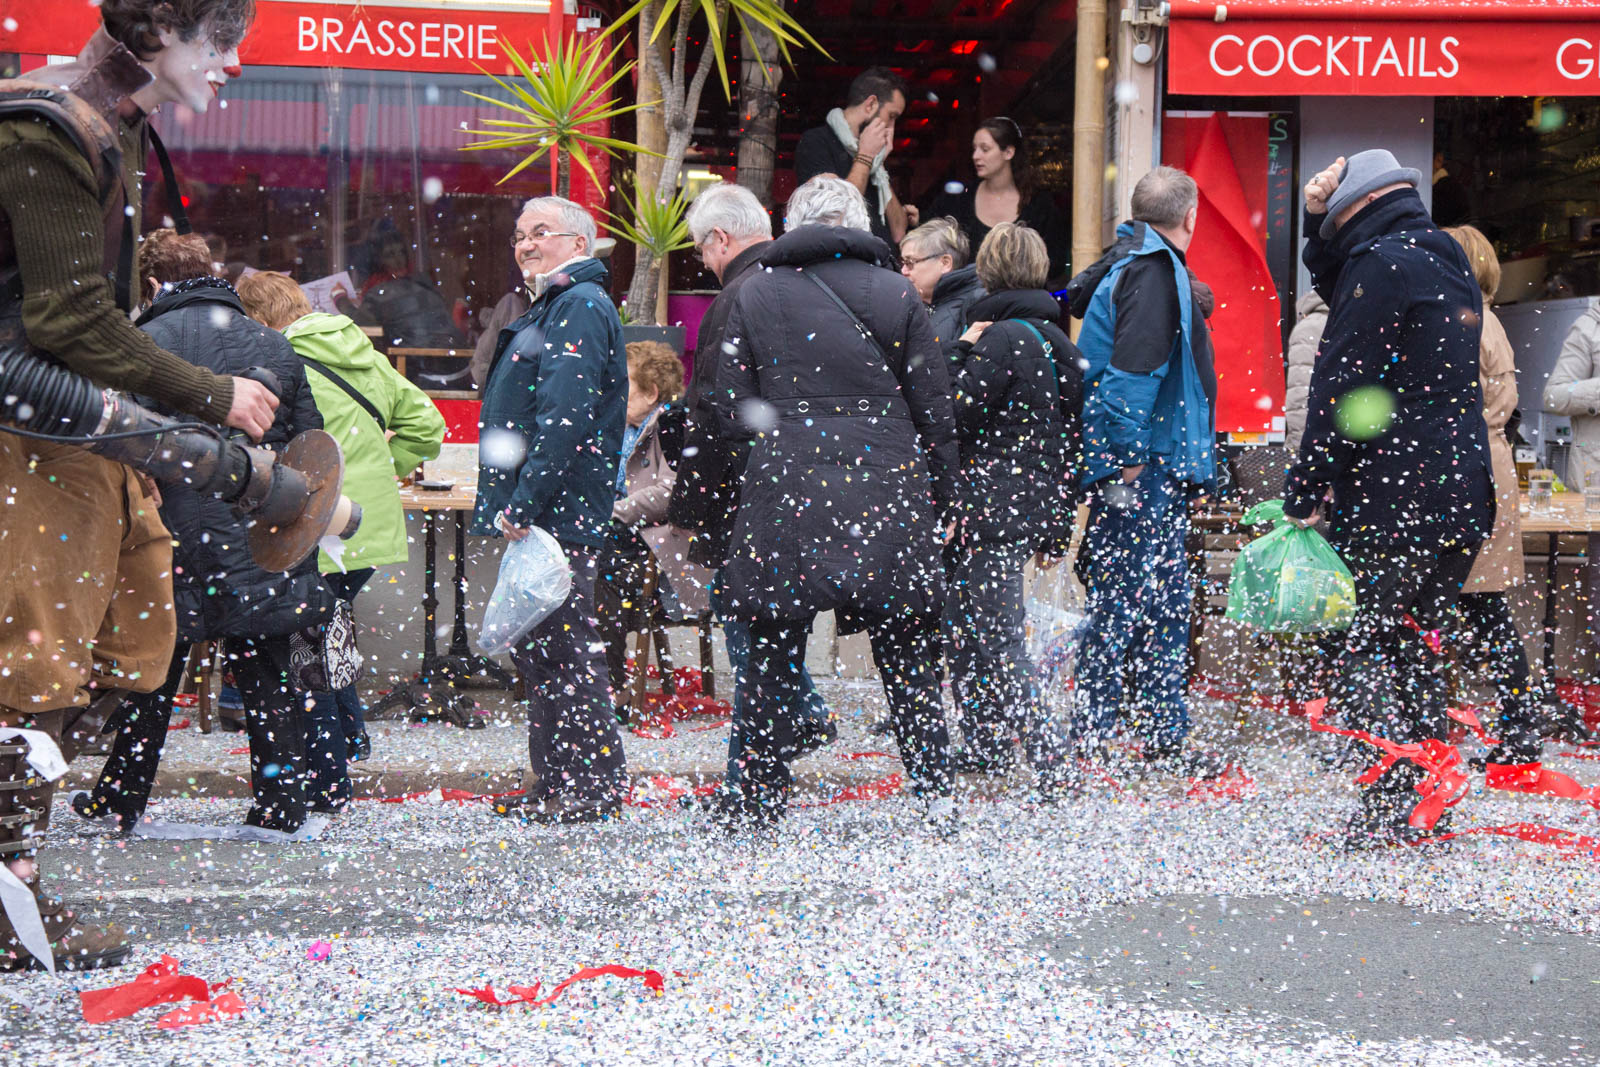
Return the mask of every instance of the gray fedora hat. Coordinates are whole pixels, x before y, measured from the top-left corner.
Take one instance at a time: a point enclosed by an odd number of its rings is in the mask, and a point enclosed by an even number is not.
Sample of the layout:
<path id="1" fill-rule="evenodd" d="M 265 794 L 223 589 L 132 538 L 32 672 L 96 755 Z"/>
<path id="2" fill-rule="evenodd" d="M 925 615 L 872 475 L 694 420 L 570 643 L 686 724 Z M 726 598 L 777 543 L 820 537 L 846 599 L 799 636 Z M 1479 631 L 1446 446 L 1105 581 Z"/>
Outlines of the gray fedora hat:
<path id="1" fill-rule="evenodd" d="M 1390 151 L 1383 149 L 1373 149 L 1360 152 L 1348 158 L 1338 186 L 1327 203 L 1327 211 L 1319 231 L 1321 238 L 1329 241 L 1336 232 L 1335 219 L 1345 208 L 1379 188 L 1401 182 L 1417 187 L 1421 184 L 1422 174 L 1417 168 L 1402 167 Z"/>

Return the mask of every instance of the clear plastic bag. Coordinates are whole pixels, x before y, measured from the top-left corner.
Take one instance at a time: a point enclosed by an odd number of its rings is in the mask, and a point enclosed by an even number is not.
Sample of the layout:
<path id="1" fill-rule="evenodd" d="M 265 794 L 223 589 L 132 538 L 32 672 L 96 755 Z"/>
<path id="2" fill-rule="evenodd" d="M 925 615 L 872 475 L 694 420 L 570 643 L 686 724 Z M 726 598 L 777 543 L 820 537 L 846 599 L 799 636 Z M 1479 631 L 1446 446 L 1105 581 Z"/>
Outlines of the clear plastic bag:
<path id="1" fill-rule="evenodd" d="M 495 587 L 489 599 L 476 638 L 480 652 L 491 655 L 506 652 L 565 601 L 571 592 L 572 572 L 564 552 L 553 536 L 541 528 L 533 527 L 528 537 L 508 544 L 502 558 Z"/>
<path id="2" fill-rule="evenodd" d="M 1310 633 L 1348 629 L 1355 610 L 1355 585 L 1349 571 L 1327 540 L 1313 529 L 1302 529 L 1284 520 L 1282 500 L 1268 500 L 1246 511 L 1244 523 L 1277 522 L 1271 531 L 1244 547 L 1235 561 L 1230 579 L 1226 617 L 1272 633 Z"/>
<path id="3" fill-rule="evenodd" d="M 1087 620 L 1081 593 L 1069 566 L 1064 562 L 1050 570 L 1037 573 L 1025 604 L 1025 633 L 1027 654 L 1035 669 L 1041 698 L 1050 706 L 1059 706 L 1067 700 L 1072 688 L 1077 654 L 1082 642 Z"/>

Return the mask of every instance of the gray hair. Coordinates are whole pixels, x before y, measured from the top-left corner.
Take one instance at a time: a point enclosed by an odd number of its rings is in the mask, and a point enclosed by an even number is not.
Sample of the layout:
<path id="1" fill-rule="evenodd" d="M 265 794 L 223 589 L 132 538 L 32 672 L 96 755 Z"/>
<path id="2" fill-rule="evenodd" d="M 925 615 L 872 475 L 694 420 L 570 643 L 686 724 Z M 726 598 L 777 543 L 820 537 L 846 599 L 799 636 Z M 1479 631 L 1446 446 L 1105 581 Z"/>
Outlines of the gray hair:
<path id="1" fill-rule="evenodd" d="M 791 195 L 786 207 L 786 229 L 792 229 L 811 224 L 846 227 L 869 232 L 871 227 L 864 198 L 861 192 L 849 182 L 832 174 L 820 174 L 804 183 Z"/>
<path id="2" fill-rule="evenodd" d="M 531 198 L 524 203 L 518 216 L 531 211 L 554 212 L 564 229 L 586 238 L 586 254 L 594 255 L 597 238 L 597 229 L 593 218 L 581 205 L 568 199 L 554 195 Z"/>
<path id="3" fill-rule="evenodd" d="M 689 206 L 686 218 L 691 237 L 696 245 L 702 244 L 714 229 L 722 229 L 732 240 L 770 239 L 772 235 L 771 217 L 756 197 L 748 188 L 725 182 L 714 185 L 700 193 Z"/>
<path id="4" fill-rule="evenodd" d="M 1163 165 L 1155 168 L 1139 179 L 1134 188 L 1131 199 L 1132 219 L 1152 225 L 1172 227 L 1181 225 L 1188 212 L 1196 207 L 1198 200 L 1198 190 L 1195 181 L 1186 173 L 1178 168 Z"/>
<path id="5" fill-rule="evenodd" d="M 967 262 L 970 254 L 970 240 L 953 216 L 943 216 L 920 225 L 905 235 L 901 242 L 902 246 L 911 245 L 931 258 L 947 254 L 952 258 L 952 269 L 962 268 Z"/>

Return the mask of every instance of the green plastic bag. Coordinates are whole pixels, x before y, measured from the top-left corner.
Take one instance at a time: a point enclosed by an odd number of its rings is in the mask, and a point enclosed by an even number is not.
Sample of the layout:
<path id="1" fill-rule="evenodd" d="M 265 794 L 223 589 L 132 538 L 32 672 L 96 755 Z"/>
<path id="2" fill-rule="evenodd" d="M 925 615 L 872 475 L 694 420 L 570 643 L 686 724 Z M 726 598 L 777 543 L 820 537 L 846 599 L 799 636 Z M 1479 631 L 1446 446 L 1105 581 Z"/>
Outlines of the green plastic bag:
<path id="1" fill-rule="evenodd" d="M 1282 500 L 1270 500 L 1252 507 L 1244 515 L 1245 524 L 1277 523 L 1271 531 L 1242 548 L 1231 573 L 1226 617 L 1272 633 L 1308 633 L 1348 629 L 1355 610 L 1355 588 L 1352 576 L 1328 541 L 1313 529 L 1298 527 L 1284 519 Z"/>

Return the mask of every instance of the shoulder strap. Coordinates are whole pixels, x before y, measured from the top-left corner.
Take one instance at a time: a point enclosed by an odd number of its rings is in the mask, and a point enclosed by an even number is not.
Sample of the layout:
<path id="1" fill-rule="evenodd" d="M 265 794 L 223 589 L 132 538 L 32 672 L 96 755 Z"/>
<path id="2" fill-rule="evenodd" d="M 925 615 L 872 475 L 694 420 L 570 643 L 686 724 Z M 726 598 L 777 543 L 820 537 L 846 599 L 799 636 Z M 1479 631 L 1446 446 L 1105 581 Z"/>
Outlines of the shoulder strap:
<path id="1" fill-rule="evenodd" d="M 382 432 L 387 432 L 387 425 L 385 420 L 371 401 L 358 391 L 344 378 L 329 367 L 319 361 L 302 355 L 301 360 L 308 366 L 314 369 L 338 386 L 360 405 L 376 422 Z"/>
<path id="2" fill-rule="evenodd" d="M 1013 321 L 1025 327 L 1040 343 L 1043 347 L 1047 355 L 1053 355 L 1053 344 L 1044 337 L 1041 331 L 1036 328 L 1032 323 L 1025 319 L 1019 318 L 1013 318 L 1007 321 Z"/>
<path id="3" fill-rule="evenodd" d="M 800 272 L 822 290 L 825 295 L 849 318 L 863 338 L 886 365 L 892 367 L 883 348 L 872 333 L 830 286 L 810 270 L 802 268 Z"/>
<path id="4" fill-rule="evenodd" d="M 192 227 L 182 197 L 173 166 L 164 144 L 153 125 L 147 124 L 146 129 L 153 149 L 162 172 L 169 214 L 173 218 L 175 231 L 182 236 L 192 233 Z"/>

